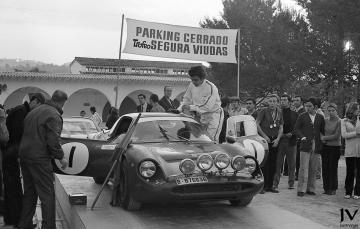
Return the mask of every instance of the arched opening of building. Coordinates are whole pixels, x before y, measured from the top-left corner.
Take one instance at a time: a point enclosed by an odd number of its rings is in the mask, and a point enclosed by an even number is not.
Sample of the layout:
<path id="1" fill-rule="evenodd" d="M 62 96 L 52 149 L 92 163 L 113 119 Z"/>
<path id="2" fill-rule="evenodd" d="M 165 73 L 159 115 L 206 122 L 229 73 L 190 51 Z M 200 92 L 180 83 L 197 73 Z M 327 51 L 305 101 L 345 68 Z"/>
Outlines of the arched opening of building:
<path id="1" fill-rule="evenodd" d="M 106 118 L 109 111 L 106 109 L 108 103 L 110 104 L 108 99 L 101 91 L 94 89 L 88 88 L 78 90 L 69 96 L 68 99 L 63 108 L 64 112 L 63 117 L 69 117 L 80 116 L 80 111 L 85 111 L 86 113 L 85 117 L 89 117 L 92 115 L 90 111 L 90 107 L 94 106 L 101 117 L 105 117 Z M 103 120 L 104 122 L 107 120 Z"/>
<path id="2" fill-rule="evenodd" d="M 29 101 L 29 99 L 33 93 L 42 93 L 45 97 L 45 99 L 50 99 L 50 95 L 43 90 L 39 88 L 35 87 L 24 87 L 20 88 L 11 93 L 6 99 L 3 105 L 4 105 L 5 109 L 7 110 L 24 103 L 26 101 L 30 102 Z"/>
<path id="3" fill-rule="evenodd" d="M 149 98 L 151 94 L 153 94 L 152 92 L 145 90 L 136 90 L 127 95 L 122 102 L 119 109 L 119 116 L 129 113 L 137 112 L 136 109 L 136 108 L 139 104 L 138 97 L 139 94 L 143 94 L 146 96 L 146 100 L 148 104 L 149 102 Z"/>

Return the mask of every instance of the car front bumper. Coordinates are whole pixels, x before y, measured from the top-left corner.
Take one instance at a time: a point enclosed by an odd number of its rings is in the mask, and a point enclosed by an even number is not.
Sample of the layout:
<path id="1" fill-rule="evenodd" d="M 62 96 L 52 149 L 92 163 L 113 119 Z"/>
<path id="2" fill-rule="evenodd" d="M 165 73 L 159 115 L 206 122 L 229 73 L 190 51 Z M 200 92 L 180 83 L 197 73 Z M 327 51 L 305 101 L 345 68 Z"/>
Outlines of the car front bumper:
<path id="1" fill-rule="evenodd" d="M 136 200 L 143 203 L 156 203 L 179 202 L 190 202 L 216 200 L 231 200 L 251 197 L 257 194 L 263 187 L 264 182 L 262 176 L 257 178 L 225 177 L 208 177 L 208 182 L 204 183 L 200 183 L 179 185 L 176 182 L 176 178 L 170 179 L 165 182 L 156 184 L 147 181 L 137 182 L 134 186 L 131 193 L 132 197 Z"/>

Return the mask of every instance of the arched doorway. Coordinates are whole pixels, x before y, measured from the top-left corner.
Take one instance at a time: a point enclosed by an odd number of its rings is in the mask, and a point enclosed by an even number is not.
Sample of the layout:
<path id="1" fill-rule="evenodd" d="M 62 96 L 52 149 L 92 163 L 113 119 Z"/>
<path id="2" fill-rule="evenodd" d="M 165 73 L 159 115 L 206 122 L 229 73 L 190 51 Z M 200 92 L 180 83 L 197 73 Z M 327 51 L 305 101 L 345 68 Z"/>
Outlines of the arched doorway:
<path id="1" fill-rule="evenodd" d="M 86 89 L 82 89 L 78 90 L 69 96 L 69 97 L 63 108 L 64 112 L 63 116 L 68 117 L 79 116 L 82 110 L 86 112 L 86 117 L 87 117 L 91 116 L 90 107 L 93 106 L 96 108 L 97 113 L 99 113 L 102 117 L 106 117 L 108 110 L 107 112 L 106 110 L 104 114 L 105 107 L 109 102 L 108 98 L 100 91 L 95 89 L 89 88 L 84 88 Z"/>
<path id="2" fill-rule="evenodd" d="M 45 97 L 45 99 L 50 99 L 50 97 L 48 94 L 48 93 L 41 89 L 36 87 L 23 87 L 21 88 L 20 88 L 11 93 L 6 99 L 4 103 L 5 110 L 6 109 L 10 109 L 14 107 L 24 103 L 25 101 L 29 101 L 29 98 L 32 93 L 42 93 Z"/>
<path id="3" fill-rule="evenodd" d="M 138 104 L 139 105 L 138 99 L 138 95 L 140 94 L 144 94 L 146 97 L 147 102 L 149 103 L 149 98 L 151 94 L 153 94 L 152 92 L 145 90 L 136 90 L 127 95 L 123 100 L 120 106 L 119 110 L 119 114 L 120 116 L 125 114 L 130 113 L 136 112 L 136 108 Z"/>

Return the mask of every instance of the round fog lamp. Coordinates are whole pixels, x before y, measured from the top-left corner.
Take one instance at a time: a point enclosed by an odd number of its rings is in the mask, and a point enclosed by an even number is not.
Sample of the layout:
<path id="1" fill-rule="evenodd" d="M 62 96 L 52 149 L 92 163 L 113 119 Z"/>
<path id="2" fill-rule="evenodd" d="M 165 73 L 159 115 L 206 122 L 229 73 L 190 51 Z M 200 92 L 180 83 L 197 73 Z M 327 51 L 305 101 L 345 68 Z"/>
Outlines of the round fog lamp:
<path id="1" fill-rule="evenodd" d="M 211 156 L 212 155 L 206 154 L 202 154 L 198 157 L 197 162 L 197 164 L 198 168 L 202 171 L 206 171 L 210 169 L 213 165 L 213 160 Z"/>
<path id="2" fill-rule="evenodd" d="M 156 172 L 156 164 L 155 166 L 154 162 L 150 161 L 144 161 L 140 164 L 139 169 L 139 171 L 142 176 L 146 178 L 149 178 L 153 176 Z"/>
<path id="3" fill-rule="evenodd" d="M 228 167 L 231 161 L 230 157 L 225 153 L 220 153 L 217 155 L 216 156 L 214 160 L 215 166 L 219 169 L 224 169 Z"/>
<path id="4" fill-rule="evenodd" d="M 184 159 L 180 162 L 179 167 L 179 168 L 182 173 L 187 175 L 188 174 L 192 174 L 195 170 L 195 162 L 193 160 L 186 158 L 188 159 Z"/>
<path id="5" fill-rule="evenodd" d="M 246 166 L 246 161 L 244 157 L 240 156 L 234 156 L 232 160 L 231 165 L 234 170 L 239 171 L 243 170 Z"/>
<path id="6" fill-rule="evenodd" d="M 256 169 L 256 161 L 252 158 L 246 158 L 246 167 L 249 173 L 253 173 Z"/>

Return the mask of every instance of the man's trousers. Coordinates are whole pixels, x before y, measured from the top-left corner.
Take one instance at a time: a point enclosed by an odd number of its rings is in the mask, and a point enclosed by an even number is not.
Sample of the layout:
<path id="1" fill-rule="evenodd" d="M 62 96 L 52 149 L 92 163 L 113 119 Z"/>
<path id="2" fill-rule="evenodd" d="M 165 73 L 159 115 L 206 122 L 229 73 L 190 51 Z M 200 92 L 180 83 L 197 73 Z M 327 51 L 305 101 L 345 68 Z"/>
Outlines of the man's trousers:
<path id="1" fill-rule="evenodd" d="M 290 145 L 289 140 L 289 138 L 283 137 L 279 142 L 277 159 L 276 166 L 276 171 L 274 176 L 273 187 L 277 188 L 280 181 L 281 173 L 281 168 L 283 167 L 285 154 L 286 156 L 287 163 L 288 169 L 288 183 L 289 187 L 293 187 L 294 185 L 295 177 L 296 157 L 296 145 Z"/>
<path id="2" fill-rule="evenodd" d="M 49 161 L 37 162 L 21 161 L 21 167 L 23 176 L 24 186 L 23 207 L 20 220 L 19 227 L 22 228 L 28 228 L 32 227 L 32 219 L 35 213 L 38 196 L 41 202 L 42 220 L 42 229 L 55 229 L 56 227 L 55 201 L 54 178 L 53 170 L 52 165 L 50 159 Z"/>

